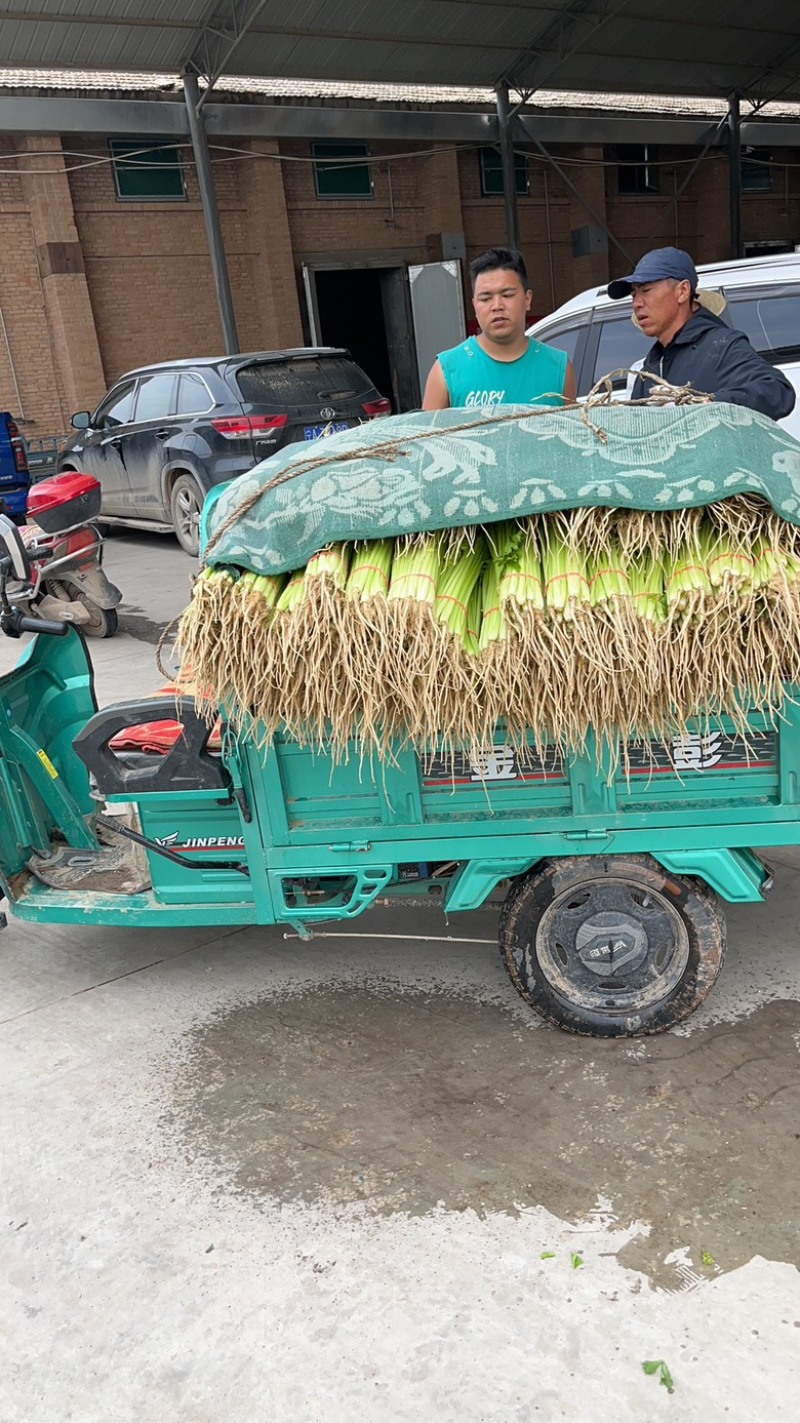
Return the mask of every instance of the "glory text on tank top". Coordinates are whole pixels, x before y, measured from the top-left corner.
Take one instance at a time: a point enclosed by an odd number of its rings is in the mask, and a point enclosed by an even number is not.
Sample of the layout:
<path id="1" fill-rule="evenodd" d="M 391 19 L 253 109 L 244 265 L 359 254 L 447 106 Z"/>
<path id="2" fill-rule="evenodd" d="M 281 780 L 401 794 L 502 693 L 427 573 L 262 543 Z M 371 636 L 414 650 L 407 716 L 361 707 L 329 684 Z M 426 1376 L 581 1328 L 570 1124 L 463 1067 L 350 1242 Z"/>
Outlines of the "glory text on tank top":
<path id="1" fill-rule="evenodd" d="M 530 404 L 561 405 L 568 357 L 564 351 L 548 346 L 529 338 L 527 351 L 514 361 L 506 362 L 495 360 L 482 349 L 476 337 L 470 337 L 458 346 L 439 354 L 439 360 L 448 390 L 451 406 L 486 408 L 499 404 Z"/>

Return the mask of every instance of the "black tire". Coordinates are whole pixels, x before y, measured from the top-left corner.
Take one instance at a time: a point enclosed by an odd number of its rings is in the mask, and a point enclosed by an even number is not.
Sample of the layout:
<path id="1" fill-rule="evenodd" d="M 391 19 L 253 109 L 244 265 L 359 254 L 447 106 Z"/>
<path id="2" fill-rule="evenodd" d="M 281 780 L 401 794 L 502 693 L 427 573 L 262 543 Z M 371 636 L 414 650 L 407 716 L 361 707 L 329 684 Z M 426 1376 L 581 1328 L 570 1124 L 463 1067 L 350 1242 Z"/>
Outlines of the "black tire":
<path id="1" fill-rule="evenodd" d="M 81 596 L 80 600 L 87 609 L 90 615 L 90 622 L 81 625 L 81 631 L 88 637 L 108 638 L 114 636 L 118 629 L 118 615 L 115 608 L 102 609 L 85 597 Z"/>
<path id="2" fill-rule="evenodd" d="M 85 636 L 103 638 L 109 638 L 118 631 L 118 615 L 115 608 L 103 609 L 97 606 L 88 595 L 78 591 L 77 599 L 86 609 L 89 615 L 88 622 L 80 624 L 80 629 Z M 49 590 L 52 595 L 65 601 L 71 601 L 75 595 L 66 584 L 54 581 L 49 586 Z"/>
<path id="3" fill-rule="evenodd" d="M 544 1020 L 571 1033 L 597 1037 L 631 1037 L 661 1032 L 687 1018 L 709 993 L 722 967 L 726 941 L 725 920 L 716 895 L 700 880 L 669 875 L 651 857 L 630 855 L 559 859 L 545 862 L 512 884 L 500 914 L 499 937 L 501 957 L 517 991 Z"/>
<path id="4" fill-rule="evenodd" d="M 170 493 L 170 513 L 175 534 L 182 548 L 193 557 L 199 556 L 200 540 L 200 529 L 199 524 L 204 496 L 194 477 L 187 473 L 181 473 L 176 478 Z"/>

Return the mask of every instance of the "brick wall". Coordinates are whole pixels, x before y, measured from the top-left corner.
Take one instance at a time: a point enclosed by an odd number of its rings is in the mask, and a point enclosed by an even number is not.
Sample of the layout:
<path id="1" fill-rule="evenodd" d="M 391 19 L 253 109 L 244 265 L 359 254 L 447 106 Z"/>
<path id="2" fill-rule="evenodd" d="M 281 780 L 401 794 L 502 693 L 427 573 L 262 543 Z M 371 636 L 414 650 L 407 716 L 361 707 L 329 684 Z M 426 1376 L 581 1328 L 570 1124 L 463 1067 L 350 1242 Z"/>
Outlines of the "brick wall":
<path id="1" fill-rule="evenodd" d="M 195 170 L 186 146 L 186 199 L 151 202 L 121 200 L 117 195 L 108 144 L 101 138 L 29 138 L 0 140 L 0 404 L 24 415 L 30 436 L 65 431 L 72 410 L 93 405 L 109 383 L 137 364 L 222 350 L 223 344 Z M 467 259 L 506 240 L 503 200 L 481 194 L 478 151 L 430 144 L 372 144 L 373 196 L 362 200 L 320 199 L 316 194 L 310 142 L 252 140 L 211 148 L 241 348 L 264 349 L 304 343 L 303 264 L 387 266 L 441 259 L 441 233 L 464 233 Z M 652 246 L 678 241 L 700 262 L 724 259 L 728 250 L 728 186 L 726 158 L 710 154 L 692 177 L 676 205 L 674 194 L 695 155 L 684 149 L 661 150 L 661 194 L 629 197 L 619 194 L 616 167 L 597 145 L 553 149 L 577 195 L 531 146 L 527 160 L 528 192 L 518 199 L 521 239 L 534 293 L 533 314 L 542 316 L 581 289 L 628 269 L 628 258 L 613 245 L 575 258 L 572 237 L 594 224 L 584 199 L 633 259 Z M 743 197 L 744 239 L 800 239 L 800 177 L 794 150 L 774 150 L 773 192 Z"/>
<path id="2" fill-rule="evenodd" d="M 17 256 L 24 256 L 23 224 L 27 226 L 32 257 L 24 261 L 23 290 L 27 296 L 25 319 L 6 323 L 4 342 L 9 365 L 16 372 L 19 391 L 14 393 L 23 410 L 20 419 L 27 435 L 65 430 L 70 413 L 81 403 L 85 391 L 94 402 L 103 392 L 104 380 L 85 274 L 83 255 L 74 222 L 65 158 L 59 139 L 26 136 L 17 141 L 15 159 L 21 204 L 25 211 L 14 246 Z M 42 358 L 35 359 L 35 385 L 30 399 L 24 389 L 33 374 L 28 360 L 23 363 L 19 354 L 31 339 L 43 344 Z M 9 292 L 11 303 L 20 295 Z"/>
<path id="3" fill-rule="evenodd" d="M 446 212 L 449 218 L 455 216 L 454 204 L 447 201 L 437 182 L 445 166 L 439 156 L 424 151 L 420 157 L 406 160 L 393 157 L 404 149 L 402 145 L 372 144 L 370 150 L 373 196 L 361 199 L 318 198 L 316 192 L 310 143 L 287 143 L 280 146 L 286 160 L 283 171 L 290 236 L 296 263 L 346 259 L 356 261 L 360 253 L 376 260 L 385 255 L 387 266 L 402 260 L 417 262 L 429 260 L 430 238 L 437 231 L 454 230 L 434 226 Z"/>
<path id="4" fill-rule="evenodd" d="M 17 164 L 16 145 L 12 139 L 0 138 L 0 318 L 0 407 L 11 410 L 19 417 L 29 416 L 57 428 L 63 419 L 56 389 L 56 381 L 30 213 Z M 35 433 L 36 424 L 22 426 L 31 434 Z"/>
<path id="5" fill-rule="evenodd" d="M 0 212 L 0 307 L 3 328 L 0 332 L 0 407 L 10 410 L 18 418 L 25 433 L 33 436 L 63 430 L 69 413 L 62 410 L 57 388 L 51 341 L 45 315 L 43 294 L 36 257 L 36 250 L 29 213 L 20 207 Z"/>
<path id="6" fill-rule="evenodd" d="M 620 196 L 617 169 L 612 163 L 607 171 L 607 211 L 610 228 L 635 260 L 654 245 L 677 245 L 690 251 L 698 264 L 725 260 L 729 254 L 729 195 L 727 155 L 720 153 L 708 154 L 683 188 L 697 155 L 678 148 L 661 150 L 660 192 L 659 196 Z M 800 239 L 800 170 L 796 167 L 797 151 L 790 149 L 774 149 L 771 193 L 742 193 L 742 224 L 744 241 L 770 241 L 791 244 Z M 612 249 L 609 262 L 610 276 L 620 275 L 627 264 L 621 254 Z"/>
<path id="7" fill-rule="evenodd" d="M 575 284 L 570 236 L 571 226 L 571 195 L 557 174 L 541 158 L 530 152 L 526 160 L 528 193 L 518 195 L 517 202 L 521 245 L 533 293 L 532 314 L 537 317 L 548 313 L 580 289 Z M 473 150 L 465 150 L 459 153 L 459 169 L 468 260 L 490 247 L 506 244 L 505 204 L 502 198 L 482 194 L 479 153 Z"/>
<path id="8" fill-rule="evenodd" d="M 70 142 L 75 157 L 70 184 L 75 220 L 84 256 L 98 338 L 108 384 L 136 365 L 197 354 L 214 354 L 224 349 L 195 169 L 188 157 L 183 170 L 187 199 L 144 202 L 118 199 L 108 144 L 99 140 Z M 235 299 L 240 297 L 241 319 L 247 327 L 246 279 L 245 207 L 239 195 L 236 165 L 215 164 L 215 180 Z"/>

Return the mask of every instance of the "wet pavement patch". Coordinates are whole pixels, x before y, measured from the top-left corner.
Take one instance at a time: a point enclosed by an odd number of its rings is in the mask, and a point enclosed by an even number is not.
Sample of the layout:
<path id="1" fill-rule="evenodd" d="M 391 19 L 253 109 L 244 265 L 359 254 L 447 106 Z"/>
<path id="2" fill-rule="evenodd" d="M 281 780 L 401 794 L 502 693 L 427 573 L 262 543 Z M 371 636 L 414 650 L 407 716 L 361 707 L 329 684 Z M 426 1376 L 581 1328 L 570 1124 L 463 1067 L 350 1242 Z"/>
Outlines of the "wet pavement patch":
<path id="1" fill-rule="evenodd" d="M 542 1205 L 563 1220 L 586 1220 L 604 1196 L 621 1227 L 641 1219 L 652 1228 L 628 1243 L 619 1258 L 660 1281 L 675 1285 L 675 1268 L 663 1265 L 668 1253 L 687 1246 L 700 1274 L 736 1268 L 757 1254 L 800 1264 L 800 1003 L 776 1002 L 739 1023 L 696 1030 L 692 1035 L 608 1041 L 573 1038 L 546 1028 L 528 1029 L 501 1007 L 449 996 L 349 988 L 323 989 L 239 1007 L 193 1033 L 184 1045 L 162 1126 L 185 1155 L 221 1166 L 237 1190 L 270 1200 L 342 1203 L 362 1201 L 377 1212 L 423 1213 L 435 1209 L 513 1212 L 519 1206 Z"/>
<path id="2" fill-rule="evenodd" d="M 122 630 L 130 636 L 154 646 L 158 646 L 169 622 L 154 621 L 137 608 L 133 608 L 127 604 L 122 607 L 120 615 L 120 622 Z"/>

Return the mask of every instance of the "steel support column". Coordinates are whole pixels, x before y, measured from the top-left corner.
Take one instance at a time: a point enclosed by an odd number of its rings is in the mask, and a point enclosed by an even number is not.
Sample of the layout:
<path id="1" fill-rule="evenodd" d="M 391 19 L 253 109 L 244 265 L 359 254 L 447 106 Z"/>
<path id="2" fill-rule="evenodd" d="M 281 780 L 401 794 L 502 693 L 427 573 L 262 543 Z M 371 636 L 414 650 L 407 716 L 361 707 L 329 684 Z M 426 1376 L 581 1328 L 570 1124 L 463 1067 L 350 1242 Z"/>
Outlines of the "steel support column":
<path id="1" fill-rule="evenodd" d="M 509 85 L 502 81 L 495 88 L 497 111 L 499 145 L 501 154 L 507 241 L 510 247 L 520 249 L 520 240 L 516 187 L 516 175 L 513 143 L 509 113 Z"/>
<path id="2" fill-rule="evenodd" d="M 199 89 L 196 74 L 187 72 L 183 76 L 184 94 L 206 228 L 213 274 L 223 332 L 226 354 L 236 354 L 240 350 L 220 219 L 203 115 L 198 109 Z"/>
<path id="3" fill-rule="evenodd" d="M 735 92 L 728 97 L 728 146 L 729 168 L 730 220 L 730 257 L 737 260 L 745 256 L 742 235 L 742 212 L 741 205 L 742 191 L 741 168 L 741 136 L 740 95 Z"/>

